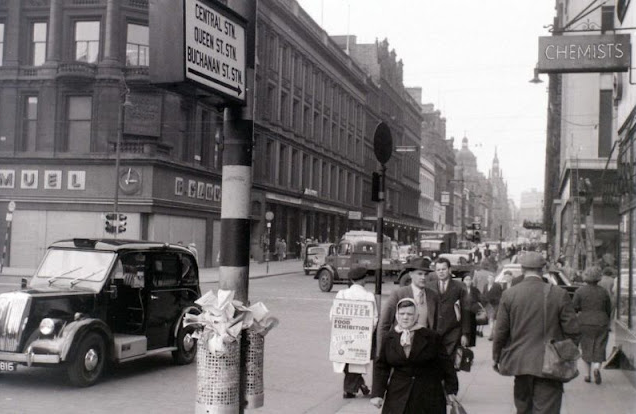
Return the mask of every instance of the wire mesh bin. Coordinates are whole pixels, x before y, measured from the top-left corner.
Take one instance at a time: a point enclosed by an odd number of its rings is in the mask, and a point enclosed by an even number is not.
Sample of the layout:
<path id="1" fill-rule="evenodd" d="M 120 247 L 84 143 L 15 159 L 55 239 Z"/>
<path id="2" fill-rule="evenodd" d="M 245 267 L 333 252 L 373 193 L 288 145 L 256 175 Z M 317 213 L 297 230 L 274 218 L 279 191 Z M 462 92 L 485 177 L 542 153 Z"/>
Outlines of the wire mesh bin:
<path id="1" fill-rule="evenodd" d="M 239 413 L 240 360 L 240 334 L 236 341 L 226 344 L 227 350 L 224 354 L 209 352 L 207 345 L 207 340 L 199 340 L 197 346 L 197 379 L 196 414 L 232 414 Z"/>
<path id="2" fill-rule="evenodd" d="M 245 339 L 242 343 L 241 353 L 244 359 L 245 367 L 242 371 L 244 388 L 246 407 L 250 409 L 262 407 L 264 403 L 264 388 L 263 384 L 264 362 L 264 336 L 249 329 L 243 330 L 242 335 L 245 335 Z"/>

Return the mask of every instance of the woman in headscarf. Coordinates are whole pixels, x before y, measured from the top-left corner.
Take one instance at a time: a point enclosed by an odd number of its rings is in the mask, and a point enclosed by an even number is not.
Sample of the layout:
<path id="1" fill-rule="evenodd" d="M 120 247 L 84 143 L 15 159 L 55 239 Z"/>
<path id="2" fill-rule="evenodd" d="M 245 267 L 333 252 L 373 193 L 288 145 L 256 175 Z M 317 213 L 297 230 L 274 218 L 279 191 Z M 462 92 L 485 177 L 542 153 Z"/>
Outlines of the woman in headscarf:
<path id="1" fill-rule="evenodd" d="M 589 267 L 583 273 L 583 279 L 586 285 L 576 290 L 573 299 L 574 308 L 577 313 L 582 335 L 580 342 L 582 357 L 586 364 L 586 371 L 585 382 L 591 382 L 591 375 L 594 374 L 594 382 L 599 385 L 602 381 L 600 371 L 601 364 L 606 358 L 606 348 L 610 324 L 610 318 L 612 310 L 611 300 L 607 291 L 598 284 L 601 279 L 601 269 L 597 267 Z"/>
<path id="2" fill-rule="evenodd" d="M 385 335 L 375 367 L 371 403 L 378 408 L 383 407 L 382 414 L 445 414 L 447 401 L 445 391 L 449 401 L 453 401 L 458 390 L 458 380 L 451 359 L 446 353 L 440 337 L 435 331 L 423 327 L 417 323 L 416 302 L 409 297 L 398 301 L 396 315 L 397 325 Z"/>

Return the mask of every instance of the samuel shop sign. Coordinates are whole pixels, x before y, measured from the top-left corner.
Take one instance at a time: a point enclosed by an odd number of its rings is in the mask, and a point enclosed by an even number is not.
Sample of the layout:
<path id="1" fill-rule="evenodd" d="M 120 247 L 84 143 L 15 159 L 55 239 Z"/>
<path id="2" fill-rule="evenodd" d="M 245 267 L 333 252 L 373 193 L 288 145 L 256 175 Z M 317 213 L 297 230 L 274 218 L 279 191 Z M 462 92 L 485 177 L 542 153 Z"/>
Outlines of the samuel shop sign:
<path id="1" fill-rule="evenodd" d="M 606 34 L 602 35 L 578 35 L 539 37 L 538 72 L 543 73 L 625 72 L 629 70 L 630 61 L 630 36 L 625 34 Z"/>
<path id="2" fill-rule="evenodd" d="M 345 300 L 336 299 L 333 306 L 331 336 L 329 357 L 330 361 L 355 364 L 367 364 L 371 356 L 371 344 L 373 332 L 373 302 Z"/>

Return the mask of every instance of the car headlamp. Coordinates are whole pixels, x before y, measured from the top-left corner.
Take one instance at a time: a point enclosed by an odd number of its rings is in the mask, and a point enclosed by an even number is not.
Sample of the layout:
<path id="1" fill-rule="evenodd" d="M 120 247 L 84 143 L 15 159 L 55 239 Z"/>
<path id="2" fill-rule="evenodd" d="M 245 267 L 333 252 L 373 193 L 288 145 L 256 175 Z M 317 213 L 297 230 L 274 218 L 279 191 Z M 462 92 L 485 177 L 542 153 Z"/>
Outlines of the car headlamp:
<path id="1" fill-rule="evenodd" d="M 40 333 L 45 336 L 50 335 L 54 332 L 55 327 L 55 323 L 53 319 L 49 318 L 45 318 L 40 322 L 39 329 Z"/>

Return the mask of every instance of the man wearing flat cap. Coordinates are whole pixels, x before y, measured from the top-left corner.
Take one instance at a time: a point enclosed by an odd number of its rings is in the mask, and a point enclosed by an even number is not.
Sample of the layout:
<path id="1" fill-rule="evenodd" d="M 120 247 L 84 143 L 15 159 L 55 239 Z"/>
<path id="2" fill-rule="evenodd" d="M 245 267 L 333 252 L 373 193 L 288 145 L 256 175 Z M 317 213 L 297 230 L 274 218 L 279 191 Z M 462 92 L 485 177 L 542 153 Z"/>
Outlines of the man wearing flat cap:
<path id="1" fill-rule="evenodd" d="M 378 319 L 378 314 L 374 294 L 366 290 L 364 286 L 368 269 L 364 267 L 358 266 L 353 266 L 348 273 L 348 277 L 352 283 L 349 288 L 338 291 L 335 299 L 372 302 L 373 308 L 373 326 L 376 326 Z M 355 398 L 359 390 L 365 395 L 369 394 L 370 390 L 366 385 L 362 374 L 366 373 L 370 368 L 370 363 L 366 364 L 347 364 L 340 362 L 332 362 L 334 372 L 344 372 L 345 375 L 343 385 L 343 398 Z M 331 309 L 330 317 L 334 318 L 334 308 Z"/>
<path id="2" fill-rule="evenodd" d="M 522 281 L 503 292 L 498 312 L 493 342 L 493 368 L 502 375 L 515 376 L 514 387 L 514 401 L 518 413 L 560 413 L 563 389 L 563 383 L 545 377 L 542 372 L 545 343 L 544 338 L 558 340 L 569 338 L 578 344 L 580 333 L 580 327 L 570 298 L 566 290 L 543 282 L 542 272 L 546 262 L 542 255 L 536 252 L 528 252 L 519 259 L 524 277 Z"/>
<path id="3" fill-rule="evenodd" d="M 439 298 L 436 292 L 426 287 L 427 279 L 427 275 L 433 271 L 430 266 L 430 260 L 423 258 L 415 258 L 409 264 L 409 275 L 411 279 L 411 285 L 400 287 L 392 292 L 387 301 L 383 306 L 380 320 L 378 328 L 379 332 L 378 343 L 382 343 L 382 339 L 385 335 L 393 326 L 395 322 L 396 307 L 398 302 L 404 298 L 414 298 L 417 305 L 418 319 L 419 324 L 430 329 L 436 330 L 436 324 Z"/>

